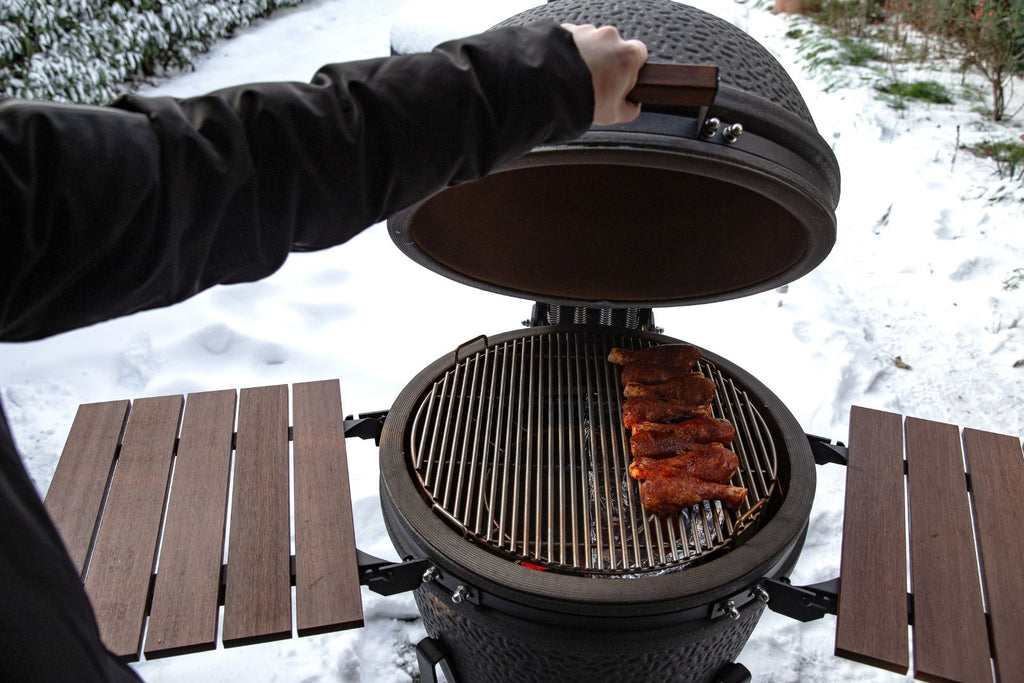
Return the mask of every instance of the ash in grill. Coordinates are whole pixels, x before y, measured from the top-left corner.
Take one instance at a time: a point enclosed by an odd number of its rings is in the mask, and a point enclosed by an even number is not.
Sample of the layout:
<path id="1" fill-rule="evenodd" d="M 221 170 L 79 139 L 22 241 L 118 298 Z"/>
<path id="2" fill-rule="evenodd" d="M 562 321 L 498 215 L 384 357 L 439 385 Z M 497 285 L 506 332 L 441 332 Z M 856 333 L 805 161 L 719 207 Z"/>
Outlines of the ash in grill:
<path id="1" fill-rule="evenodd" d="M 703 359 L 698 369 L 717 384 L 712 413 L 733 423 L 737 431 L 732 447 L 741 461 L 733 482 L 749 491 L 738 511 L 711 500 L 668 517 L 646 512 L 640 502 L 638 482 L 628 475 L 630 456 L 628 435 L 622 423 L 622 392 L 618 368 L 605 360 L 612 346 L 637 349 L 651 344 L 649 340 L 596 329 L 557 329 L 509 340 L 471 352 L 456 351 L 455 365 L 433 383 L 416 408 L 408 439 L 411 465 L 430 507 L 469 540 L 503 557 L 560 572 L 629 577 L 682 568 L 739 544 L 747 531 L 755 530 L 762 511 L 777 488 L 775 446 L 764 420 L 743 391 L 711 363 Z"/>

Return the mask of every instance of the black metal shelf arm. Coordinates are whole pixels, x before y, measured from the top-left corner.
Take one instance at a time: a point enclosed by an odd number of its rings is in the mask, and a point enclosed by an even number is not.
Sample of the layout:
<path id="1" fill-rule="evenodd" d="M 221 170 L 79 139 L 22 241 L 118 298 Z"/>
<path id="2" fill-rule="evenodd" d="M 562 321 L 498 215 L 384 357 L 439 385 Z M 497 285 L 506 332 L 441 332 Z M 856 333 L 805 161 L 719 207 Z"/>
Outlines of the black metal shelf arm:
<path id="1" fill-rule="evenodd" d="M 820 583 L 802 586 L 793 586 L 786 576 L 777 579 L 767 578 L 760 584 L 769 596 L 767 606 L 771 610 L 802 622 L 820 619 L 827 614 L 836 615 L 838 610 L 839 577 Z M 835 442 L 825 437 L 807 434 L 816 465 L 836 464 L 848 466 L 848 447 L 841 442 Z"/>
<path id="2" fill-rule="evenodd" d="M 380 446 L 380 438 L 388 410 L 381 410 L 358 414 L 357 418 L 351 415 L 344 417 L 344 431 L 346 437 L 357 437 L 363 439 L 373 439 L 376 446 Z"/>
<path id="3" fill-rule="evenodd" d="M 769 595 L 768 608 L 775 612 L 803 622 L 821 619 L 827 614 L 837 615 L 840 580 L 839 577 L 820 583 L 803 586 L 793 586 L 785 577 L 778 579 L 766 578 L 761 585 Z"/>
<path id="4" fill-rule="evenodd" d="M 841 442 L 834 442 L 826 437 L 807 434 L 807 437 L 810 444 L 815 463 L 819 465 L 831 464 L 848 465 L 849 450 L 847 446 Z"/>

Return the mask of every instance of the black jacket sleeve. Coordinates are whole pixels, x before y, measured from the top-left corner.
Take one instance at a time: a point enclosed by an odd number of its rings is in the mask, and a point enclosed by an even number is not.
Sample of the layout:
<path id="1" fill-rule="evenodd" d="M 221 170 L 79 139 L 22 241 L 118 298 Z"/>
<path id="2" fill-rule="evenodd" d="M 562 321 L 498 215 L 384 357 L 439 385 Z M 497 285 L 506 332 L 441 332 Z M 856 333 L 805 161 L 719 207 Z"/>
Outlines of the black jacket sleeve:
<path id="1" fill-rule="evenodd" d="M 568 32 L 552 23 L 497 31 L 446 44 L 429 53 L 326 66 L 308 83 L 270 83 L 237 87 L 190 99 L 123 97 L 109 107 L 85 107 L 10 100 L 0 104 L 0 341 L 31 340 L 140 310 L 172 304 L 213 285 L 259 279 L 278 269 L 290 251 L 327 248 L 450 184 L 473 180 L 536 146 L 570 140 L 590 127 L 594 96 L 589 73 Z"/>

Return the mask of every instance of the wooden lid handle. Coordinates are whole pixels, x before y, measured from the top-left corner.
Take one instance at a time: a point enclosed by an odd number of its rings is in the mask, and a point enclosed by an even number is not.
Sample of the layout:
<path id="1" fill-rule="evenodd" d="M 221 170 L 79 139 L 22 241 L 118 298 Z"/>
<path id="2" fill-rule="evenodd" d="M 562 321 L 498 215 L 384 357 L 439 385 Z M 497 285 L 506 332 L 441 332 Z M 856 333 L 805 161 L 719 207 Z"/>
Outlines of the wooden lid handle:
<path id="1" fill-rule="evenodd" d="M 627 97 L 628 101 L 657 106 L 680 107 L 696 107 L 709 106 L 713 103 L 718 87 L 718 67 L 713 65 L 648 63 L 640 69 L 636 86 Z"/>

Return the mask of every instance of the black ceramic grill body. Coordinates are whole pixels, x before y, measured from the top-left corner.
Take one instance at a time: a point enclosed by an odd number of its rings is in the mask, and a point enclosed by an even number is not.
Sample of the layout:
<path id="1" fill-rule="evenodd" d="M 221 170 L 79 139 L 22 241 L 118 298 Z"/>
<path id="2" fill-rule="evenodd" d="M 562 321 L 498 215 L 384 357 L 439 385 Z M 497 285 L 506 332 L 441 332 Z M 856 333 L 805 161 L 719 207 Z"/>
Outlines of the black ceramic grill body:
<path id="1" fill-rule="evenodd" d="M 840 170 L 831 149 L 819 134 L 795 83 L 773 56 L 753 38 L 730 23 L 698 9 L 669 0 L 557 0 L 520 13 L 500 25 L 521 25 L 545 21 L 615 25 L 624 37 L 644 40 L 652 62 L 717 65 L 720 83 L 711 110 L 645 108 L 638 121 L 630 124 L 594 128 L 570 143 L 536 149 L 481 180 L 446 189 L 390 219 L 389 230 L 397 246 L 414 260 L 452 279 L 483 289 L 548 303 L 592 307 L 655 307 L 709 303 L 773 289 L 806 274 L 825 259 L 835 242 Z M 699 131 L 703 117 L 720 119 L 723 128 L 709 138 Z M 741 124 L 743 132 L 733 140 L 722 132 L 730 124 Z"/>
<path id="2" fill-rule="evenodd" d="M 452 353 L 429 365 L 403 390 L 389 413 L 381 438 L 381 499 L 384 518 L 393 543 L 402 556 L 428 559 L 437 569 L 434 580 L 416 591 L 416 599 L 428 633 L 444 644 L 454 676 L 461 681 L 563 680 L 568 681 L 708 681 L 741 651 L 764 607 L 755 597 L 760 580 L 788 575 L 802 548 L 815 487 L 814 462 L 807 438 L 780 400 L 752 376 L 725 359 L 704 350 L 704 357 L 735 382 L 765 419 L 778 455 L 777 472 L 782 498 L 773 502 L 760 528 L 743 543 L 706 562 L 679 570 L 627 578 L 613 578 L 540 571 L 497 555 L 457 531 L 433 509 L 413 471 L 409 434 L 416 410 L 433 383 L 456 364 Z M 487 340 L 490 345 L 567 328 L 533 328 L 500 334 Z M 645 343 L 679 343 L 674 338 L 643 332 L 630 333 Z M 734 620 L 727 615 L 729 600 L 738 605 Z"/>

